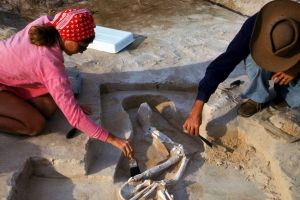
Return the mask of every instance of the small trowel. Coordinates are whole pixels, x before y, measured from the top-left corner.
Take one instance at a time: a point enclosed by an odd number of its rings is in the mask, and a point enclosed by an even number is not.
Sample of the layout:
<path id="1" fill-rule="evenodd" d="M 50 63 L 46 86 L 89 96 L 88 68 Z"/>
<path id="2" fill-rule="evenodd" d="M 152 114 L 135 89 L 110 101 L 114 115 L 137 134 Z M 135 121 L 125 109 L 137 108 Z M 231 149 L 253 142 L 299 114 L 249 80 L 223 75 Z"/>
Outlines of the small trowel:
<path id="1" fill-rule="evenodd" d="M 213 146 L 213 144 L 205 138 L 199 134 L 200 135 L 198 135 L 205 144 L 212 148 Z"/>
<path id="2" fill-rule="evenodd" d="M 207 145 L 212 148 L 213 146 L 213 144 L 205 138 L 199 134 L 198 133 L 198 137 Z M 184 133 L 188 133 L 188 131 L 187 130 L 183 130 Z"/>

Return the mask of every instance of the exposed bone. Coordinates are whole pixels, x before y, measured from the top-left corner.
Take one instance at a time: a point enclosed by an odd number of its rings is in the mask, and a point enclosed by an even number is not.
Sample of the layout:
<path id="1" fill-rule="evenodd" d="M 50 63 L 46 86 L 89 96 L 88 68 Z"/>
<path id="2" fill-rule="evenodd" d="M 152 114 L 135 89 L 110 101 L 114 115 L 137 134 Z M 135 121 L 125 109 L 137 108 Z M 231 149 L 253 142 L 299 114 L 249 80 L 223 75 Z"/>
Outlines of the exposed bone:
<path id="1" fill-rule="evenodd" d="M 135 187 L 135 191 L 133 192 L 136 192 L 147 186 L 148 186 L 153 183 L 152 182 L 151 180 L 146 180 L 144 181 L 142 182 L 144 183 L 139 184 Z"/>
<path id="2" fill-rule="evenodd" d="M 172 194 L 171 196 L 168 191 L 165 189 L 163 190 L 158 190 L 157 194 L 159 199 L 164 200 L 173 200 L 174 199 Z"/>
<path id="3" fill-rule="evenodd" d="M 139 109 L 137 114 L 138 120 L 146 134 L 150 135 L 158 140 L 168 148 L 170 152 L 171 157 L 166 161 L 143 172 L 131 178 L 124 184 L 122 186 L 119 192 L 119 195 L 122 200 L 128 199 L 132 200 L 141 199 L 146 199 L 155 192 L 158 199 L 161 200 L 174 200 L 173 196 L 169 194 L 168 190 L 166 189 L 166 185 L 175 184 L 182 176 L 186 168 L 187 164 L 189 160 L 185 155 L 184 150 L 182 145 L 174 142 L 166 135 L 155 128 L 151 126 L 151 119 L 152 111 L 150 107 L 147 103 L 142 103 Z M 154 181 L 149 180 L 149 179 L 179 162 L 181 161 L 180 165 L 176 173 L 173 178 L 168 180 Z"/>
<path id="4" fill-rule="evenodd" d="M 174 145 L 180 145 L 174 142 L 167 136 L 158 130 L 155 127 L 151 127 L 151 125 L 148 129 L 147 133 L 150 133 L 154 138 L 158 139 L 162 142 L 167 143 Z"/>
<path id="5" fill-rule="evenodd" d="M 156 182 L 154 183 L 153 184 L 152 188 L 147 191 L 143 196 L 143 198 L 147 199 L 154 191 L 159 185 L 160 184 Z"/>
<path id="6" fill-rule="evenodd" d="M 135 176 L 131 178 L 134 181 L 138 181 L 143 179 L 147 179 L 152 177 L 164 170 L 168 168 L 179 161 L 181 157 L 177 155 L 176 155 L 174 156 L 173 156 L 163 163 L 159 165 L 153 167 L 147 170 L 142 173 Z"/>
<path id="7" fill-rule="evenodd" d="M 165 182 L 170 185 L 178 181 L 182 176 L 184 172 L 189 161 L 189 158 L 185 157 L 183 157 L 181 161 L 181 164 L 173 179 L 172 179 L 168 181 Z"/>
<path id="8" fill-rule="evenodd" d="M 131 198 L 129 199 L 132 200 L 137 200 L 144 196 L 143 194 L 146 193 L 147 195 L 147 192 L 152 190 L 152 188 L 157 186 L 156 183 L 153 183 L 151 184 L 139 192 Z"/>
<path id="9" fill-rule="evenodd" d="M 125 184 L 123 184 L 119 193 L 120 198 L 123 200 L 132 198 L 136 196 L 137 194 L 138 193 L 143 190 L 149 186 L 153 183 L 151 180 L 146 180 L 140 183 L 140 182 L 127 181 Z"/>
<path id="10" fill-rule="evenodd" d="M 138 121 L 145 132 L 148 132 L 148 130 L 151 126 L 151 121 L 152 111 L 150 107 L 147 103 L 142 103 L 139 108 L 137 113 L 137 117 Z"/>

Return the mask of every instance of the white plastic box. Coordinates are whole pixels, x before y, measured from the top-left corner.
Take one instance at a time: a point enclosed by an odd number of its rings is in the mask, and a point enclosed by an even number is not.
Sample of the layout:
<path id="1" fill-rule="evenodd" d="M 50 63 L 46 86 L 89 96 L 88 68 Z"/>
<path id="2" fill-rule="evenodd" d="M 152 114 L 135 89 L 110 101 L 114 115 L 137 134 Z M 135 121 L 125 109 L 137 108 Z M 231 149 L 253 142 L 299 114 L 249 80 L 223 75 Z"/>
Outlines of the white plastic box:
<path id="1" fill-rule="evenodd" d="M 111 53 L 116 53 L 118 52 L 134 41 L 133 33 L 124 31 L 104 27 L 98 26 L 96 26 L 95 31 L 95 38 L 92 44 L 89 45 L 88 48 L 94 49 Z"/>

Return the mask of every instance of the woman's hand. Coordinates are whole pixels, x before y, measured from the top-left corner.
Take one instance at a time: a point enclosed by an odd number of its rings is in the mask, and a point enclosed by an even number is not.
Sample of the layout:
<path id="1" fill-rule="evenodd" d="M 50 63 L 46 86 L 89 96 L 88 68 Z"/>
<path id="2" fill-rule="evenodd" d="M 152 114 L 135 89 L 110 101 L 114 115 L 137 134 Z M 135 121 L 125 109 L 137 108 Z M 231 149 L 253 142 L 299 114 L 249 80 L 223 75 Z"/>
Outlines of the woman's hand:
<path id="1" fill-rule="evenodd" d="M 202 122 L 202 112 L 204 104 L 205 103 L 199 100 L 196 100 L 195 104 L 194 105 L 190 114 L 186 120 L 183 126 L 183 129 L 185 133 L 196 136 L 199 135 L 199 128 Z"/>
<path id="2" fill-rule="evenodd" d="M 110 133 L 107 139 L 107 142 L 120 149 L 124 154 L 127 158 L 132 159 L 134 155 L 134 153 L 133 149 L 131 145 L 127 140 L 119 138 L 111 134 Z"/>

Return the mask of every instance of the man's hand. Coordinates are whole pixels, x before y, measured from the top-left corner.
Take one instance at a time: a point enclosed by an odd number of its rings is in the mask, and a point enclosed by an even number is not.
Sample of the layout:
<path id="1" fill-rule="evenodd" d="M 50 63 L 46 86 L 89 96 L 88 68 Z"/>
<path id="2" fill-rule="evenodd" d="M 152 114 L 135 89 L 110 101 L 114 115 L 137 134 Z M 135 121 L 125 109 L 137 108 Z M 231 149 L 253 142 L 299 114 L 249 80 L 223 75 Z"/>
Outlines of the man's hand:
<path id="1" fill-rule="evenodd" d="M 271 79 L 275 82 L 273 83 L 276 83 L 280 85 L 288 85 L 295 77 L 295 75 L 290 74 L 287 72 L 276 72 L 272 77 Z"/>
<path id="2" fill-rule="evenodd" d="M 119 138 L 111 134 L 110 133 L 107 139 L 107 142 L 120 149 L 124 154 L 127 158 L 132 159 L 134 157 L 134 153 L 133 149 L 131 145 L 127 140 Z"/>
<path id="3" fill-rule="evenodd" d="M 196 101 L 193 106 L 192 110 L 190 114 L 186 120 L 183 126 L 183 129 L 185 133 L 196 136 L 199 135 L 199 128 L 202 122 L 202 112 L 204 104 L 205 103 L 199 100 L 196 100 Z"/>

